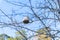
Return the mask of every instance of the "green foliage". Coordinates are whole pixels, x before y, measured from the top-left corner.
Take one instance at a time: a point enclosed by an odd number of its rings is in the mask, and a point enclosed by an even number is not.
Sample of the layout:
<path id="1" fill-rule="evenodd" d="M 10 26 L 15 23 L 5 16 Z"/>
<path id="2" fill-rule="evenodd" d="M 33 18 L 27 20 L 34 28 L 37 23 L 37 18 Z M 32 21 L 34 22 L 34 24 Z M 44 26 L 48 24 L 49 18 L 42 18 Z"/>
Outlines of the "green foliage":
<path id="1" fill-rule="evenodd" d="M 8 38 L 8 40 L 17 40 L 17 38 Z"/>
<path id="2" fill-rule="evenodd" d="M 6 36 L 8 38 L 11 37 L 5 34 L 0 34 L 0 40 L 5 40 Z"/>

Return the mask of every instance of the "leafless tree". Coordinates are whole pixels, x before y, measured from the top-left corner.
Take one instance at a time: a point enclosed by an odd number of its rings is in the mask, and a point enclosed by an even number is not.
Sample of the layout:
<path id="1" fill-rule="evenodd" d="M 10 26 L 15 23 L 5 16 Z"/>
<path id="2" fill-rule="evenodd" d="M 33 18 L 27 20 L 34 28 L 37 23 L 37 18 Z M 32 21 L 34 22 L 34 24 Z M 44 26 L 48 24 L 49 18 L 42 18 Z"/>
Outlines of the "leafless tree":
<path id="1" fill-rule="evenodd" d="M 10 22 L 4 22 L 4 21 L 0 21 L 0 25 L 2 26 L 3 25 L 9 26 L 10 28 L 12 28 L 16 30 L 27 40 L 35 36 L 37 36 L 37 35 L 35 35 L 37 33 L 38 35 L 41 34 L 41 32 L 37 32 L 38 29 L 46 28 L 47 29 L 47 34 L 44 35 L 48 35 L 49 37 L 51 37 L 52 40 L 55 40 L 56 38 L 60 38 L 59 34 L 60 34 L 60 30 L 58 29 L 60 25 L 59 24 L 60 24 L 60 0 L 22 0 L 22 3 L 21 0 L 16 1 L 16 0 L 11 1 L 11 0 L 4 0 L 7 3 L 14 5 L 14 6 L 21 7 L 20 9 L 18 9 L 19 12 L 16 11 L 14 9 L 12 9 L 12 14 L 7 15 L 2 9 L 0 8 L 1 13 L 2 12 L 4 15 L 2 15 L 2 18 L 4 16 L 8 18 Z M 17 18 L 15 18 L 15 16 L 19 15 L 21 19 L 22 17 L 26 17 L 27 16 L 29 18 L 29 22 L 27 24 L 24 24 L 23 21 L 20 20 L 20 21 L 17 20 Z M 27 33 L 29 34 L 26 36 L 23 35 L 24 34 L 19 31 L 20 29 L 25 29 Z M 36 26 L 36 28 L 35 28 L 35 26 L 33 26 L 34 23 L 37 24 L 38 26 Z M 30 28 L 31 25 L 33 26 L 32 29 Z M 29 32 L 31 32 L 33 34 L 31 35 Z M 28 25 L 28 27 L 25 26 Z M 6 26 L 1 27 L 2 28 Z M 23 10 L 23 11 L 20 10 Z M 10 27 L 13 26 L 13 27 Z M 23 12 L 23 11 L 25 11 Z M 18 18 L 19 19 L 19 17 Z M 36 28 L 38 28 L 36 29 Z M 16 7 L 15 8 L 16 8 Z M 49 29 L 48 29 L 49 28 Z"/>

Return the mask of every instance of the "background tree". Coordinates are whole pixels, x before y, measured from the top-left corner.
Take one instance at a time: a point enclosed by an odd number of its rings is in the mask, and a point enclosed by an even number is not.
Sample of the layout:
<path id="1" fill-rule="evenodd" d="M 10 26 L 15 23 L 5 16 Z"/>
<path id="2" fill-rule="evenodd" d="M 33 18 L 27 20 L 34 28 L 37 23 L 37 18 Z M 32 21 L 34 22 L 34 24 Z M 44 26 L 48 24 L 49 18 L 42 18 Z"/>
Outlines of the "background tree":
<path id="1" fill-rule="evenodd" d="M 16 37 L 14 37 L 18 40 L 25 40 L 25 38 L 18 32 L 16 32 Z M 23 33 L 23 35 L 27 36 L 25 30 L 20 30 L 21 33 Z"/>
<path id="2" fill-rule="evenodd" d="M 42 33 L 37 36 L 38 40 L 51 40 L 51 36 L 50 38 L 49 34 L 50 36 L 49 32 L 49 28 L 43 28 L 39 30 L 38 31 L 38 32 Z"/>

